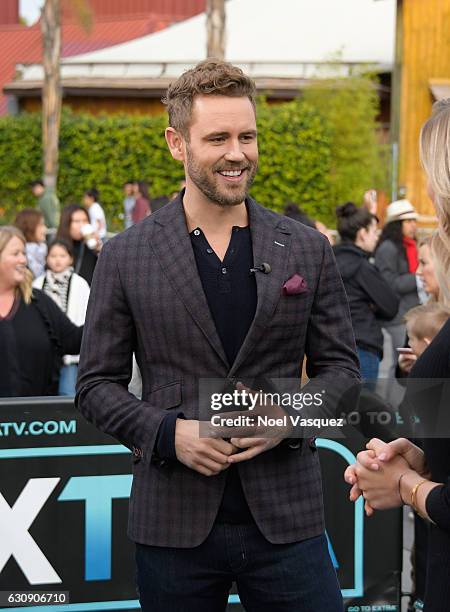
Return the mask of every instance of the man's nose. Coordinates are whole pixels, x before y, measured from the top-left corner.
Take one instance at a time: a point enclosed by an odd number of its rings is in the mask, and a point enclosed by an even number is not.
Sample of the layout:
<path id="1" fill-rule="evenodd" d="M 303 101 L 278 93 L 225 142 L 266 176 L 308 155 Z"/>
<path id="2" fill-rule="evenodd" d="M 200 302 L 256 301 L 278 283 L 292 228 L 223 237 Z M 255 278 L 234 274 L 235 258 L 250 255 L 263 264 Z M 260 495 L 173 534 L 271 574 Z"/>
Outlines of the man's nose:
<path id="1" fill-rule="evenodd" d="M 235 141 L 231 141 L 228 151 L 225 155 L 225 159 L 229 161 L 239 162 L 245 159 L 245 156 L 242 150 L 241 144 L 238 139 Z"/>

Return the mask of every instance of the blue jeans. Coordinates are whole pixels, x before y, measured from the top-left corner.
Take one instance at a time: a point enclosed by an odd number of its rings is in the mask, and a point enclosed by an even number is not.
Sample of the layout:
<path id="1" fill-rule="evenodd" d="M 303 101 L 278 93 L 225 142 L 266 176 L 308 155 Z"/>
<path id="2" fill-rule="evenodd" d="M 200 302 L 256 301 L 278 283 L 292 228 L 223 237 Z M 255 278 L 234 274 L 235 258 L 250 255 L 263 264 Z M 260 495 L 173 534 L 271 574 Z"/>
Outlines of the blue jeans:
<path id="1" fill-rule="evenodd" d="M 78 364 L 63 365 L 60 371 L 59 387 L 58 390 L 58 395 L 67 396 L 75 396 L 75 386 L 77 378 Z"/>
<path id="2" fill-rule="evenodd" d="M 369 351 L 357 347 L 357 351 L 360 363 L 360 368 L 362 380 L 367 383 L 366 386 L 375 392 L 375 384 L 378 377 L 379 366 L 380 362 L 380 358 L 375 354 Z"/>
<path id="3" fill-rule="evenodd" d="M 343 603 L 336 574 L 328 552 L 327 540 L 324 534 L 304 541 L 290 544 L 270 544 L 254 524 L 244 525 L 216 524 L 206 540 L 198 547 L 186 549 L 136 545 L 137 579 L 140 603 L 143 612 L 221 612 L 225 610 L 231 585 L 235 580 L 242 605 L 249 612 L 343 612 Z"/>

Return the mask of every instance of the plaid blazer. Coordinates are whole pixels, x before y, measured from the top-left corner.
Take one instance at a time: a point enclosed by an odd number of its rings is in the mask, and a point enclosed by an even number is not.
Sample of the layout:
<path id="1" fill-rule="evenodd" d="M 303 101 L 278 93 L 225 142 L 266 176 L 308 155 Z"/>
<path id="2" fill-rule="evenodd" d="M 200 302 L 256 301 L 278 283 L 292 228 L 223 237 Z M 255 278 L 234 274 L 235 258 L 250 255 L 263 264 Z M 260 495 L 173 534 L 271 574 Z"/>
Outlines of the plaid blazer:
<path id="1" fill-rule="evenodd" d="M 133 450 L 133 481 L 129 514 L 129 537 L 142 544 L 173 547 L 195 547 L 210 533 L 223 495 L 225 472 L 213 477 L 205 477 L 177 462 L 162 463 L 155 458 L 154 448 L 159 426 L 168 410 L 181 408 L 186 418 L 198 419 L 198 378 L 246 379 L 262 375 L 274 378 L 300 377 L 302 362 L 306 354 L 309 376 L 329 378 L 344 377 L 358 379 L 359 372 L 347 300 L 329 243 L 320 233 L 292 220 L 265 209 L 249 198 L 247 202 L 255 265 L 267 261 L 272 268 L 269 274 L 257 273 L 257 308 L 253 322 L 233 364 L 228 363 L 205 298 L 185 220 L 181 197 L 105 244 L 96 267 L 83 336 L 77 388 L 76 405 L 89 421 Z M 273 543 L 288 543 L 316 536 L 324 531 L 322 492 L 319 461 L 313 444 L 304 444 L 292 449 L 282 445 L 238 465 L 244 492 L 255 521 L 267 540 Z M 126 390 L 131 376 L 133 351 L 141 370 L 143 385 L 141 401 Z M 305 279 L 308 290 L 296 295 L 282 295 L 282 285 L 296 272 Z"/>

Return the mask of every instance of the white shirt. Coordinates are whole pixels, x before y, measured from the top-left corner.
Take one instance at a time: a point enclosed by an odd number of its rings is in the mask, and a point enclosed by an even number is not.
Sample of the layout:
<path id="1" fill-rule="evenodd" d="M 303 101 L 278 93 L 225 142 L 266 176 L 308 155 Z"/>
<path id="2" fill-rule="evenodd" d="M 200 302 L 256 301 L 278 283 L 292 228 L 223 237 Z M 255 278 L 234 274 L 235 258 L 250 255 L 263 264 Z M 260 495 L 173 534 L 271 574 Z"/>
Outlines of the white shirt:
<path id="1" fill-rule="evenodd" d="M 103 240 L 106 236 L 107 231 L 105 214 L 101 206 L 98 202 L 94 202 L 89 208 L 88 210 L 90 222 L 98 233 L 101 240 Z"/>

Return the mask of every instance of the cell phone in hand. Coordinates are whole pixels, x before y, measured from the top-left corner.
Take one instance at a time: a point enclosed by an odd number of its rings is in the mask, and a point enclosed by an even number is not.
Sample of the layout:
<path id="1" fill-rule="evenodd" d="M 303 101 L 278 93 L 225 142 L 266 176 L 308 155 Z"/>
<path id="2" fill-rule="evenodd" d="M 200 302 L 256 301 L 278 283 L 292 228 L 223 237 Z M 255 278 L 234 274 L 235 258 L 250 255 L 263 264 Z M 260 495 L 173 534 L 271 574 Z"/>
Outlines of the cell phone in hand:
<path id="1" fill-rule="evenodd" d="M 414 353 L 410 347 L 399 347 L 395 349 L 399 354 L 410 355 Z"/>

